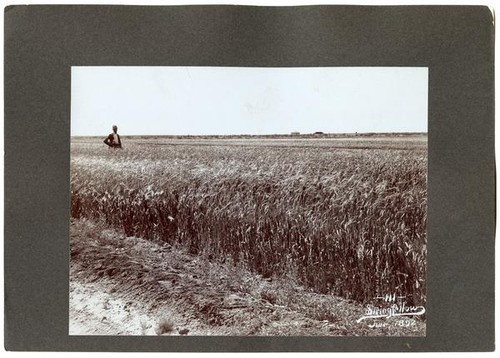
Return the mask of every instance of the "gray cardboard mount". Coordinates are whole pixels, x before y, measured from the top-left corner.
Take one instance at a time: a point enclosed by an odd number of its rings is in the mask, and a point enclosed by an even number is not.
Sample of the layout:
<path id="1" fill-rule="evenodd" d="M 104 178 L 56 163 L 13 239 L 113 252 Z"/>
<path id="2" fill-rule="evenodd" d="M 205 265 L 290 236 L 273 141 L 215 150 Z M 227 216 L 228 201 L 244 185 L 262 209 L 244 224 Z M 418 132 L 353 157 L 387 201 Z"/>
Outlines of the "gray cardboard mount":
<path id="1" fill-rule="evenodd" d="M 5 341 L 6 350 L 98 351 L 490 351 L 494 349 L 494 244 L 495 222 L 494 96 L 494 18 L 487 7 L 453 6 L 406 6 L 368 7 L 346 6 L 260 7 L 223 6 L 7 6 L 5 12 Z M 424 66 L 429 68 L 429 106 L 427 336 L 418 338 L 358 337 L 141 337 L 68 336 L 70 110 L 71 66 L 106 66 L 277 66 L 281 67 L 324 66 Z"/>

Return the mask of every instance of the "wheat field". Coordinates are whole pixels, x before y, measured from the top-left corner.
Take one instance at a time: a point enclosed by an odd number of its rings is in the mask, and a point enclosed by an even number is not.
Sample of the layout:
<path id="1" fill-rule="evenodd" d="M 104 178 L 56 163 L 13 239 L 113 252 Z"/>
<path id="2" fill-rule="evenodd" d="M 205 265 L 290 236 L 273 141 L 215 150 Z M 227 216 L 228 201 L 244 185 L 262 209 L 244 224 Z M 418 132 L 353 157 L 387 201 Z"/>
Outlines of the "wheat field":
<path id="1" fill-rule="evenodd" d="M 427 136 L 420 138 L 274 139 L 147 139 L 124 139 L 125 150 L 106 150 L 100 141 L 92 138 L 73 138 L 71 148 L 71 216 L 104 222 L 128 235 L 181 246 L 194 255 L 203 255 L 211 260 L 229 261 L 265 277 L 290 277 L 315 292 L 331 294 L 361 302 L 389 293 L 404 294 L 408 304 L 425 305 L 427 192 Z"/>

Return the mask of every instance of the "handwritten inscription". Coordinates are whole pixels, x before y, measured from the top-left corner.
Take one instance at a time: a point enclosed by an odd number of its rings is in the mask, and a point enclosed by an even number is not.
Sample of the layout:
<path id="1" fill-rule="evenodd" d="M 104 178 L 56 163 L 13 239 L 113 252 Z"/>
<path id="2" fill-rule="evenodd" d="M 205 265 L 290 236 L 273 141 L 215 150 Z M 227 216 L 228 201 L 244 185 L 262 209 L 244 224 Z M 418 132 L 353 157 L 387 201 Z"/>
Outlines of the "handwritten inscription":
<path id="1" fill-rule="evenodd" d="M 417 316 L 425 314 L 425 308 L 422 306 L 408 306 L 403 300 L 405 296 L 397 296 L 394 294 L 390 294 L 375 298 L 381 299 L 387 303 L 393 302 L 389 307 L 379 307 L 372 305 L 367 305 L 365 314 L 358 319 L 356 323 L 360 323 L 365 320 L 372 319 L 368 326 L 372 328 L 384 327 L 386 326 L 386 322 L 375 321 L 375 319 L 384 318 L 388 319 L 392 317 Z M 408 327 L 414 325 L 415 322 L 410 319 L 403 319 L 397 322 L 397 324 L 404 327 Z"/>

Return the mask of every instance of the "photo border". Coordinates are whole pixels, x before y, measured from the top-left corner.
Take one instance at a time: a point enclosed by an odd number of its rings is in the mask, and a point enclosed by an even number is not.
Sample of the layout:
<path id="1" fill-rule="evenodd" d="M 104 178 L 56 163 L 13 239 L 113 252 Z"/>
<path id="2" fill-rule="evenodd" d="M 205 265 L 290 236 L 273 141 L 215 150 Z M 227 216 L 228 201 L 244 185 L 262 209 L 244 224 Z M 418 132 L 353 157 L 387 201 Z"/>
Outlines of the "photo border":
<path id="1" fill-rule="evenodd" d="M 485 6 L 336 6 L 264 7 L 220 5 L 192 6 L 102 6 L 46 5 L 42 6 L 9 6 L 5 8 L 4 80 L 5 98 L 5 200 L 4 257 L 5 279 L 5 346 L 7 350 L 96 351 L 492 351 L 494 347 L 494 262 L 495 212 L 494 103 L 494 29 L 492 13 Z M 71 66 L 218 66 L 263 67 L 396 66 L 429 68 L 428 176 L 427 337 L 167 337 L 69 336 L 69 211 Z"/>

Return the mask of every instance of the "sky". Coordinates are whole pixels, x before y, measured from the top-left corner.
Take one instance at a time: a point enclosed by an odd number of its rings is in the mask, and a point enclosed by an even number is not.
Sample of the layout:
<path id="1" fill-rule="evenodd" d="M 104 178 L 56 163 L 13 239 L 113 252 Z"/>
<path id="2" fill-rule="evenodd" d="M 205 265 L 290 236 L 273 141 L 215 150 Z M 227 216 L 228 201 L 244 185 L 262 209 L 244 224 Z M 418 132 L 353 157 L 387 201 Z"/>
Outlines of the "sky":
<path id="1" fill-rule="evenodd" d="M 115 123 L 118 127 L 118 133 L 124 135 L 208 135 L 313 133 L 319 131 L 327 133 L 398 132 L 427 132 L 428 96 L 428 69 L 424 67 L 310 67 L 288 68 L 226 67 L 135 67 L 73 66 L 72 71 L 71 116 L 71 136 L 108 135 Z"/>

